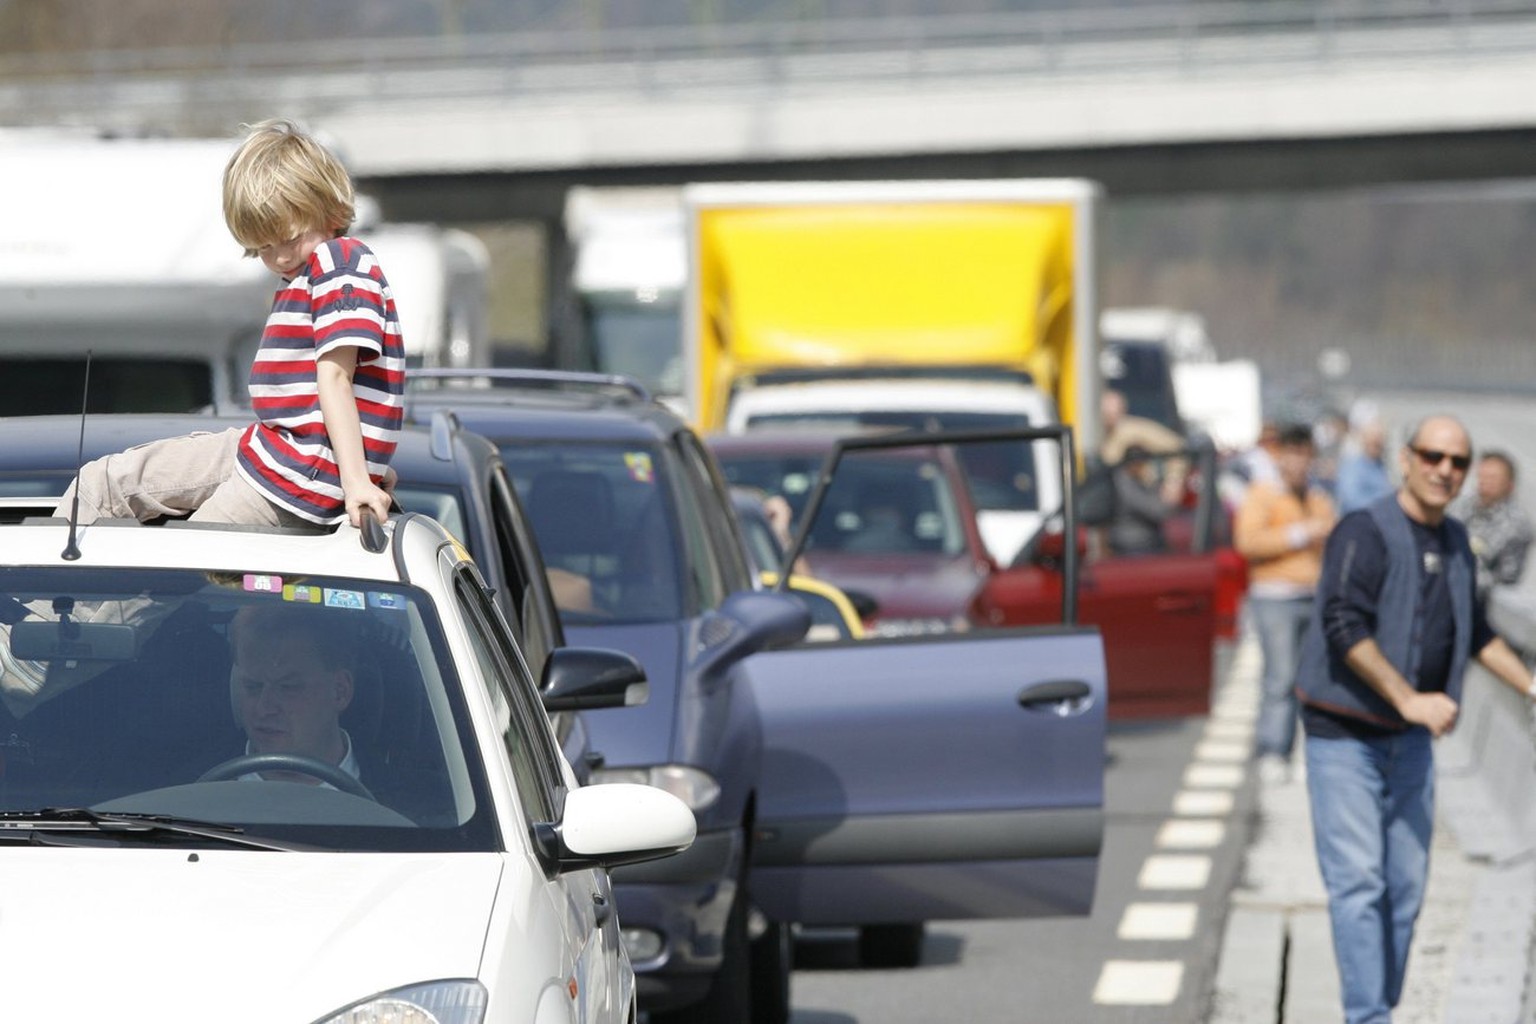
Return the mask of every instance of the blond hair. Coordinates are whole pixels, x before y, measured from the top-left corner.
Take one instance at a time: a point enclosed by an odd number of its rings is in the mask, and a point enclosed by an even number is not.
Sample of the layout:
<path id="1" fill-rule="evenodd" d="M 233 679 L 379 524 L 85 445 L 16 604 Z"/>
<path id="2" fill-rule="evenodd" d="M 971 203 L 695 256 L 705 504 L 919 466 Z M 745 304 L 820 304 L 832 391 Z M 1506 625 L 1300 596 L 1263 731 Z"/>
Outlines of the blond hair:
<path id="1" fill-rule="evenodd" d="M 245 127 L 248 133 L 226 166 L 223 182 L 223 207 L 227 225 L 234 237 L 252 257 L 264 245 L 275 244 L 310 230 L 341 234 L 354 218 L 354 193 L 350 177 L 338 158 L 295 123 L 285 119 L 270 119 Z"/>

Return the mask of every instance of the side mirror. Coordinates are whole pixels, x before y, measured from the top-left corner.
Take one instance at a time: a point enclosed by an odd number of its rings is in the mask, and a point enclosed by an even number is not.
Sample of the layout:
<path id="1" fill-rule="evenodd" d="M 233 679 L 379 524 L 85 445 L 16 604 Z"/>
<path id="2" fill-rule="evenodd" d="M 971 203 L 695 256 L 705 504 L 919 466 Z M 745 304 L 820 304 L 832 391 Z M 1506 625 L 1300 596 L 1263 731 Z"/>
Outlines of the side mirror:
<path id="1" fill-rule="evenodd" d="M 533 836 L 548 876 L 599 866 L 607 868 L 670 856 L 687 848 L 695 840 L 697 825 L 693 814 L 682 800 L 653 786 L 631 783 L 614 783 L 580 787 L 568 793 L 560 821 L 536 823 Z"/>
<path id="2" fill-rule="evenodd" d="M 710 671 L 719 671 L 736 661 L 758 651 L 790 646 L 802 639 L 811 627 L 810 612 L 803 603 L 791 595 L 777 591 L 745 590 L 728 595 L 717 612 L 703 621 L 698 635 L 699 645 L 698 664 L 708 664 Z"/>
<path id="3" fill-rule="evenodd" d="M 1061 565 L 1065 561 L 1067 540 L 1064 531 L 1058 531 L 1042 533 L 1034 547 L 1033 561 L 1037 564 L 1055 567 Z M 1077 554 L 1081 557 L 1086 553 L 1086 536 L 1081 530 L 1076 533 Z"/>
<path id="4" fill-rule="evenodd" d="M 636 659 L 624 652 L 594 648 L 564 647 L 552 649 L 546 661 L 541 684 L 541 701 L 547 713 L 634 706 L 645 703 L 649 696 L 648 683 L 644 670 Z"/>

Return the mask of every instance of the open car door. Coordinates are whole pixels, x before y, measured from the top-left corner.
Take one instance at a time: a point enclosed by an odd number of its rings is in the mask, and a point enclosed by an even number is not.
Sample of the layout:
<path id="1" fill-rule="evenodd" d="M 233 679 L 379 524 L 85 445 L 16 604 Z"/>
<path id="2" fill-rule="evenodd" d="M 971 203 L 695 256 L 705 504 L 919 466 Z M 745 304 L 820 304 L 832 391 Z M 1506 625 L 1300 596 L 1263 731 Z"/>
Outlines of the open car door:
<path id="1" fill-rule="evenodd" d="M 1069 531 L 1047 529 L 1026 545 L 1013 565 L 992 574 L 977 592 L 970 613 L 973 622 L 990 626 L 1014 626 L 1053 621 L 1066 581 L 1063 537 L 1078 536 L 1077 552 L 1083 560 L 1077 583 L 1080 619 L 1101 629 L 1107 653 L 1110 719 L 1204 714 L 1209 711 L 1213 668 L 1213 645 L 1218 629 L 1218 590 L 1225 572 L 1216 544 L 1222 511 L 1217 497 L 1214 452 L 1207 447 L 1140 459 L 1152 470 L 1179 459 L 1186 463 L 1193 503 L 1171 510 L 1161 524 L 1158 542 L 1140 550 L 1117 548 L 1099 531 L 1114 515 L 1112 502 L 1106 504 L 1104 516 L 1086 516 L 1095 522 Z M 1126 463 L 1105 469 L 1105 487 L 1113 474 L 1131 470 Z"/>
<path id="2" fill-rule="evenodd" d="M 931 919 L 1085 914 L 1092 904 L 1102 832 L 1106 669 L 1099 631 L 1075 624 L 1074 559 L 1068 559 L 1059 622 L 1043 627 L 815 644 L 753 655 L 738 667 L 757 702 L 763 731 L 763 759 L 753 841 L 751 891 L 756 905 L 773 920 L 834 925 L 916 922 Z M 807 505 L 785 565 L 798 557 L 842 453 L 859 449 L 1003 440 L 1054 441 L 1066 467 L 1072 464 L 1070 430 L 1052 427 L 988 432 L 918 433 L 843 440 L 830 455 Z M 1071 474 L 1063 470 L 1063 492 L 1072 494 Z"/>

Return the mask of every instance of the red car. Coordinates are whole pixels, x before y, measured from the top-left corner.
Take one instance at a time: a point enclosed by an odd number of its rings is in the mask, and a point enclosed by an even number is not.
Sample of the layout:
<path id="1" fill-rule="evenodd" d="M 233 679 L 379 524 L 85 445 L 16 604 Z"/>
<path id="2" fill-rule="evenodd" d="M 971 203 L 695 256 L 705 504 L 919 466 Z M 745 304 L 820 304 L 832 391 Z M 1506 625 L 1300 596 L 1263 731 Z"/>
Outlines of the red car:
<path id="1" fill-rule="evenodd" d="M 913 447 L 884 452 L 853 453 L 844 458 L 813 527 L 804 556 L 809 571 L 857 597 L 872 599 L 875 608 L 866 618 L 866 626 L 873 635 L 913 635 L 969 628 L 968 603 L 995 566 L 984 547 L 964 475 L 948 447 Z M 706 440 L 728 481 L 785 497 L 798 521 L 835 439 L 803 431 L 756 431 L 738 435 L 718 435 Z"/>
<path id="2" fill-rule="evenodd" d="M 1210 453 L 1190 452 L 1195 467 L 1189 478 L 1189 501 L 1163 523 L 1163 544 L 1157 549 L 1134 554 L 1112 553 L 1099 526 L 1079 526 L 1078 541 L 1083 557 L 1079 572 L 1079 620 L 1100 626 L 1105 640 L 1111 719 L 1203 714 L 1209 710 L 1215 640 L 1234 622 L 1244 576 L 1233 571 L 1229 549 L 1216 543 L 1224 531 L 1225 514 L 1216 498 Z M 1061 600 L 1060 556 L 1063 539 L 1060 533 L 1037 537 L 1011 566 L 993 573 L 976 593 L 969 610 L 975 622 L 996 626 L 1018 626 L 1052 621 Z"/>
<path id="3" fill-rule="evenodd" d="M 880 605 L 871 620 L 872 631 L 889 635 L 959 628 L 1015 627 L 1059 623 L 1062 608 L 1061 533 L 1038 535 L 1010 567 L 998 567 L 988 556 L 975 525 L 975 514 L 959 463 L 947 445 L 845 455 L 804 552 L 813 572 L 849 591 L 866 593 Z M 1098 626 L 1104 635 L 1111 719 L 1204 714 L 1209 708 L 1215 643 L 1221 619 L 1232 617 L 1233 581 L 1215 544 L 1221 512 L 1206 484 L 1212 475 L 1199 469 L 1190 478 L 1198 498 L 1165 525 L 1166 548 L 1151 554 L 1111 555 L 1097 526 L 1080 528 L 1079 623 Z M 785 496 L 799 516 L 835 439 L 787 432 L 750 433 L 708 439 L 727 479 Z M 888 505 L 906 505 L 905 525 L 883 520 Z"/>

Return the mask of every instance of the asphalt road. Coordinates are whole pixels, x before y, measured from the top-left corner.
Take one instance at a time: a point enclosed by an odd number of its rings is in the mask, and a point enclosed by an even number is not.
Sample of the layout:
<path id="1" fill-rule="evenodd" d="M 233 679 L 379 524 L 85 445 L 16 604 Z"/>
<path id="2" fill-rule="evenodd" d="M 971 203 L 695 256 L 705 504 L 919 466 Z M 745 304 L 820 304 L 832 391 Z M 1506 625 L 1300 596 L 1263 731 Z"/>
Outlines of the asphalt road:
<path id="1" fill-rule="evenodd" d="M 852 933 L 825 932 L 802 937 L 796 948 L 792 1024 L 931 1024 L 935 1021 L 1186 1024 L 1203 1019 L 1208 1006 L 1227 901 L 1241 864 L 1252 809 L 1253 789 L 1245 771 L 1237 784 L 1211 786 L 1212 778 L 1192 778 L 1188 771 L 1222 767 L 1219 715 L 1114 725 L 1108 740 L 1106 837 L 1093 913 L 1080 919 L 930 923 L 922 964 L 910 970 L 864 970 L 855 965 Z M 1193 787 L 1202 795 L 1230 793 L 1232 806 L 1222 814 L 1180 803 Z M 1223 679 L 1232 652 L 1223 649 L 1216 675 Z"/>

